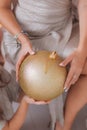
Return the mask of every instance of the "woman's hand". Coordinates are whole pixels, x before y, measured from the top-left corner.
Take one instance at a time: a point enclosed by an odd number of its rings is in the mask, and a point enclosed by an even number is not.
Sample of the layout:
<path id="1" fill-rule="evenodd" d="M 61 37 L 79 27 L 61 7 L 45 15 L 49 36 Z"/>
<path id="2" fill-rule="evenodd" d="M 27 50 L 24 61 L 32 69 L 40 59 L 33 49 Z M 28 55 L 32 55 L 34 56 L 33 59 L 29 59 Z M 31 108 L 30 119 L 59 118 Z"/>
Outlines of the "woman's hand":
<path id="1" fill-rule="evenodd" d="M 26 55 L 28 54 L 32 55 L 35 54 L 35 53 L 32 48 L 29 38 L 25 35 L 23 40 L 21 42 L 21 49 L 18 56 L 18 60 L 16 66 L 16 79 L 18 82 L 18 74 L 19 68 Z"/>
<path id="2" fill-rule="evenodd" d="M 83 69 L 86 59 L 86 54 L 83 52 L 77 49 L 76 51 L 75 51 L 69 56 L 61 63 L 60 62 L 60 66 L 65 66 L 69 64 L 70 62 L 70 67 L 68 75 L 66 81 L 65 80 L 64 90 L 67 92 L 71 85 L 76 84 L 74 83 L 78 80 L 81 73 Z"/>
<path id="3" fill-rule="evenodd" d="M 45 102 L 47 101 L 35 101 L 33 98 L 29 98 L 29 97 L 25 95 L 23 98 L 23 99 L 26 103 L 39 105 L 43 104 L 41 105 L 48 104 L 50 101 Z"/>

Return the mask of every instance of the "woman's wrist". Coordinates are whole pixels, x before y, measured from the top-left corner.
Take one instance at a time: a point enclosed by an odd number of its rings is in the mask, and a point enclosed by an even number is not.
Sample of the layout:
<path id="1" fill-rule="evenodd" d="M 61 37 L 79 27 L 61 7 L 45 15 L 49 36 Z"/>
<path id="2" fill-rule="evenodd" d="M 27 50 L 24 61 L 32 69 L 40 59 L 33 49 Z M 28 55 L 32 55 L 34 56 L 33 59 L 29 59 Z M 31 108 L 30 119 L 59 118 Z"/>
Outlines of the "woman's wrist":
<path id="1" fill-rule="evenodd" d="M 81 45 L 78 46 L 77 50 L 82 56 L 87 57 L 87 47 L 86 47 L 81 44 Z"/>
<path id="2" fill-rule="evenodd" d="M 26 43 L 28 40 L 29 42 L 29 39 L 27 35 L 25 34 L 21 34 L 18 39 L 22 45 L 23 44 Z"/>
<path id="3" fill-rule="evenodd" d="M 14 37 L 16 40 L 17 41 L 21 43 L 19 44 L 22 44 L 28 41 L 26 40 L 29 40 L 28 35 L 27 33 L 22 30 L 21 31 L 14 36 Z"/>

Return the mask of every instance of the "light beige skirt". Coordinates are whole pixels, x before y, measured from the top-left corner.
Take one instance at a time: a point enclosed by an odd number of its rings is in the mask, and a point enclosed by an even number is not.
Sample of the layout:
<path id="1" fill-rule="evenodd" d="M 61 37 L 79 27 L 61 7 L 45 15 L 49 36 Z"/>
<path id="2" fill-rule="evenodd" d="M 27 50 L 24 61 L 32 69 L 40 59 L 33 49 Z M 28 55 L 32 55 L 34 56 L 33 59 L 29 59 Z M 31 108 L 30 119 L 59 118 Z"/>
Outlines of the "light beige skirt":
<path id="1" fill-rule="evenodd" d="M 79 29 L 78 24 L 75 24 L 73 27 L 72 33 L 69 40 L 65 46 L 61 45 L 63 44 L 58 44 L 58 42 L 61 38 L 61 35 L 57 34 L 59 33 L 53 32 L 48 36 L 41 38 L 33 40 L 31 40 L 31 42 L 33 46 L 33 47 L 36 51 L 40 50 L 44 50 L 55 51 L 61 56 L 64 58 L 65 58 L 71 54 L 77 47 L 79 42 Z M 8 54 L 8 51 L 11 53 L 10 54 L 6 60 L 5 59 L 5 63 L 4 68 L 11 73 L 13 69 L 14 71 L 15 69 L 15 64 L 17 59 L 15 58 L 18 58 L 14 55 L 17 55 L 19 51 L 21 46 L 14 42 L 13 43 L 9 45 L 9 44 L 5 44 L 5 46 L 2 42 L 2 52 L 4 56 Z M 49 105 L 49 110 L 51 115 L 52 125 L 52 130 L 54 130 L 55 125 L 56 121 L 57 120 L 59 120 L 63 125 L 63 114 L 64 98 L 62 94 L 61 96 L 60 96 L 52 101 Z M 9 49 L 9 47 L 10 45 L 10 52 Z M 6 48 L 6 52 L 5 50 Z"/>

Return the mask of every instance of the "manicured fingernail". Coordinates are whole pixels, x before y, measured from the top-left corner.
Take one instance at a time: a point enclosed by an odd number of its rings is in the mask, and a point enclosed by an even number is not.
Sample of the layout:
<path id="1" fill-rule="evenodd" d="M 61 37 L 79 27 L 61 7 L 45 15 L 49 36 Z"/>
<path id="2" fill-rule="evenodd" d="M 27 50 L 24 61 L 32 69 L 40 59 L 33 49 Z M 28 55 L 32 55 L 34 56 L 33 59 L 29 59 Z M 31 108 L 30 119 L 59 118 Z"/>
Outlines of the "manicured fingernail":
<path id="1" fill-rule="evenodd" d="M 66 87 L 65 92 L 68 92 L 69 88 L 67 88 Z"/>
<path id="2" fill-rule="evenodd" d="M 32 51 L 31 54 L 32 55 L 36 53 Z"/>
<path id="3" fill-rule="evenodd" d="M 61 66 L 64 66 L 64 64 L 62 63 L 58 64 Z"/>
<path id="4" fill-rule="evenodd" d="M 64 90 L 67 88 L 65 85 Z"/>

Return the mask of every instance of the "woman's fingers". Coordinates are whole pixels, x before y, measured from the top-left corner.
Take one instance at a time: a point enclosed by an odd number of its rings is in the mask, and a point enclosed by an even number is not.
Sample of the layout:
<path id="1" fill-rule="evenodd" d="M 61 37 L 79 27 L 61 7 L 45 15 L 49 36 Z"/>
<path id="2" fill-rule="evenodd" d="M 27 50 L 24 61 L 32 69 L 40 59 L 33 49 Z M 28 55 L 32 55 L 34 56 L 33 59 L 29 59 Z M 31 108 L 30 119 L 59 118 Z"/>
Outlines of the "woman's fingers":
<path id="1" fill-rule="evenodd" d="M 18 74 L 19 68 L 22 62 L 26 56 L 30 54 L 31 55 L 35 54 L 35 52 L 31 49 L 33 48 L 28 45 L 24 44 L 22 47 L 22 48 L 19 53 L 19 54 L 18 58 L 19 56 L 18 61 L 16 65 L 16 79 L 18 82 Z"/>
<path id="2" fill-rule="evenodd" d="M 29 54 L 28 53 L 24 55 L 20 52 L 19 58 L 16 65 L 16 81 L 18 81 L 18 74 L 20 66 L 25 57 Z"/>
<path id="3" fill-rule="evenodd" d="M 72 79 L 71 84 L 72 85 L 74 85 L 79 78 L 79 75 L 75 74 L 74 75 Z"/>
<path id="4" fill-rule="evenodd" d="M 29 54 L 31 55 L 35 54 L 35 52 L 31 50 L 29 50 Z"/>
<path id="5" fill-rule="evenodd" d="M 28 51 L 30 55 L 32 55 L 36 53 L 34 52 L 30 43 L 29 41 L 29 46 Z"/>
<path id="6" fill-rule="evenodd" d="M 75 65 L 71 65 L 67 78 L 65 83 L 64 90 L 67 92 L 69 89 L 71 85 L 75 84 L 77 80 L 78 80 L 81 73 L 81 67 L 80 69 L 78 65 L 78 63 L 75 67 Z M 77 66 L 78 66 L 78 68 L 76 67 Z"/>
<path id="7" fill-rule="evenodd" d="M 65 91 L 69 91 L 68 90 L 70 86 L 71 81 L 73 76 L 73 72 L 74 68 L 72 67 L 70 67 L 70 69 L 65 83 L 64 88 Z M 68 57 L 64 60 L 64 61 L 60 63 L 61 64 L 59 65 L 64 67 L 70 63 L 71 63 L 74 55 L 74 53 L 73 53 Z"/>
<path id="8" fill-rule="evenodd" d="M 59 65 L 64 67 L 69 64 L 72 60 L 73 58 L 73 54 L 71 54 L 71 55 L 64 60 L 64 61 L 59 64 Z"/>
<path id="9" fill-rule="evenodd" d="M 74 74 L 74 73 L 72 69 L 73 68 L 70 68 L 67 78 L 65 82 L 64 89 L 66 93 L 70 87 L 70 83 Z"/>
<path id="10" fill-rule="evenodd" d="M 82 57 L 82 54 L 77 51 L 74 52 L 61 63 L 60 64 L 60 65 L 65 67 L 68 63 L 70 63 L 70 67 L 67 78 L 65 82 L 64 89 L 65 91 L 69 91 L 67 90 L 69 89 L 71 85 L 75 84 L 79 78 L 79 77 L 82 72 L 83 67 L 85 62 L 85 57 L 84 59 L 80 57 Z"/>
<path id="11" fill-rule="evenodd" d="M 21 41 L 22 45 L 22 48 L 21 48 L 26 54 L 26 52 L 30 54 L 31 55 L 35 54 L 35 52 L 33 50 L 32 45 L 28 37 L 26 37 L 26 41 L 24 42 Z M 26 36 L 26 35 L 25 34 L 25 36 Z"/>

